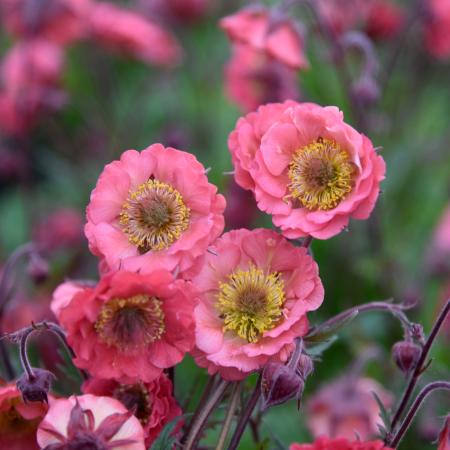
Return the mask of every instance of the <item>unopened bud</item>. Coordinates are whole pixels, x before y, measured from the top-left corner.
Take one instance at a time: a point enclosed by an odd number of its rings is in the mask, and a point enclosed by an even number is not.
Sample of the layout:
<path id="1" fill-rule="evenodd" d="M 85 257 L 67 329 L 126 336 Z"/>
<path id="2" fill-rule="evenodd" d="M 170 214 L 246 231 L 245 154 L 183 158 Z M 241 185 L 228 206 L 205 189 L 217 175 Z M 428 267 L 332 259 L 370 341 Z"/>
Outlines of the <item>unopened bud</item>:
<path id="1" fill-rule="evenodd" d="M 37 284 L 44 282 L 47 278 L 49 274 L 49 266 L 47 261 L 41 256 L 37 253 L 33 252 L 30 257 L 27 269 L 29 275 L 33 280 Z"/>
<path id="2" fill-rule="evenodd" d="M 373 104 L 377 102 L 380 96 L 380 90 L 378 84 L 372 76 L 362 76 L 353 84 L 352 89 L 352 95 L 356 101 L 360 103 L 365 106 Z"/>
<path id="3" fill-rule="evenodd" d="M 414 343 L 410 341 L 400 341 L 393 346 L 392 351 L 393 358 L 396 364 L 404 374 L 406 376 L 414 369 L 419 358 L 421 353 L 421 347 Z"/>
<path id="4" fill-rule="evenodd" d="M 410 330 L 411 336 L 420 343 L 424 344 L 425 340 L 425 336 L 422 325 L 418 323 L 415 323 L 411 325 Z"/>
<path id="5" fill-rule="evenodd" d="M 33 377 L 30 377 L 26 372 L 17 380 L 16 385 L 19 391 L 21 392 L 24 402 L 48 402 L 47 394 L 51 387 L 52 382 L 55 378 L 54 374 L 46 370 L 37 368 L 33 368 Z"/>
<path id="6" fill-rule="evenodd" d="M 304 383 L 300 375 L 298 375 L 294 369 L 280 363 L 270 362 L 264 367 L 262 374 L 261 386 L 262 394 L 262 411 L 273 406 L 281 404 L 295 397 L 300 397 L 303 391 Z"/>
<path id="7" fill-rule="evenodd" d="M 312 360 L 311 357 L 304 353 L 302 353 L 299 359 L 297 370 L 298 373 L 302 378 L 305 381 L 308 376 L 314 371 L 314 365 Z"/>

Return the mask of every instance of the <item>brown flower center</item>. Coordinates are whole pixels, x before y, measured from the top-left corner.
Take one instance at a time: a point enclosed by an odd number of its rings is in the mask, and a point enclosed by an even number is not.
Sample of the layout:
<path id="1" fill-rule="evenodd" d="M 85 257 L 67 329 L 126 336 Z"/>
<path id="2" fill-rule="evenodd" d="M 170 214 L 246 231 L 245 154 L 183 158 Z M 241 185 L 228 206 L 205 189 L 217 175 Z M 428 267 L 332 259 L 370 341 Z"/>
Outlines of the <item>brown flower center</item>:
<path id="1" fill-rule="evenodd" d="M 152 411 L 152 404 L 150 394 L 142 382 L 134 385 L 121 385 L 114 391 L 113 396 L 120 401 L 130 410 L 135 410 L 134 414 L 140 421 L 142 425 L 145 425 L 148 421 Z"/>

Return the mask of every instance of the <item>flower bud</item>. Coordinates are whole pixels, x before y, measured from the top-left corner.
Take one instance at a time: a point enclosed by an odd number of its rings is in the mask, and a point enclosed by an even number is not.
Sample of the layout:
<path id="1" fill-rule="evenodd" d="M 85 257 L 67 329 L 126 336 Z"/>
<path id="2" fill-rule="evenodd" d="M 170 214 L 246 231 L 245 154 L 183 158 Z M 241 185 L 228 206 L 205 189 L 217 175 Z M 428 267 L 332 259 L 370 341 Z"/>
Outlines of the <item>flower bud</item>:
<path id="1" fill-rule="evenodd" d="M 413 323 L 410 329 L 410 330 L 412 337 L 420 343 L 425 343 L 425 336 L 422 325 L 418 323 Z"/>
<path id="2" fill-rule="evenodd" d="M 26 372 L 17 380 L 16 385 L 22 396 L 25 403 L 30 402 L 48 402 L 47 394 L 51 387 L 52 382 L 55 377 L 54 374 L 46 370 L 37 368 L 33 368 L 33 376 L 31 379 Z"/>
<path id="3" fill-rule="evenodd" d="M 311 357 L 304 353 L 302 353 L 299 360 L 297 368 L 297 372 L 302 378 L 305 381 L 308 376 L 314 371 L 314 365 L 312 360 Z"/>
<path id="4" fill-rule="evenodd" d="M 393 358 L 396 364 L 404 374 L 406 377 L 411 370 L 413 370 L 420 356 L 421 352 L 421 347 L 414 343 L 410 341 L 400 341 L 393 346 L 392 351 Z"/>
<path id="5" fill-rule="evenodd" d="M 264 367 L 262 374 L 261 386 L 262 396 L 262 410 L 265 410 L 273 406 L 281 404 L 295 397 L 295 396 L 300 397 L 303 391 L 304 383 L 300 375 L 298 375 L 294 369 L 280 363 L 270 362 Z"/>
<path id="6" fill-rule="evenodd" d="M 44 282 L 47 278 L 49 274 L 49 265 L 47 261 L 37 253 L 33 252 L 30 257 L 27 269 L 29 275 L 36 284 Z"/>
<path id="7" fill-rule="evenodd" d="M 380 89 L 375 79 L 371 76 L 361 76 L 353 85 L 351 90 L 352 94 L 356 101 L 360 102 L 364 106 L 372 105 L 377 102 L 380 96 Z"/>

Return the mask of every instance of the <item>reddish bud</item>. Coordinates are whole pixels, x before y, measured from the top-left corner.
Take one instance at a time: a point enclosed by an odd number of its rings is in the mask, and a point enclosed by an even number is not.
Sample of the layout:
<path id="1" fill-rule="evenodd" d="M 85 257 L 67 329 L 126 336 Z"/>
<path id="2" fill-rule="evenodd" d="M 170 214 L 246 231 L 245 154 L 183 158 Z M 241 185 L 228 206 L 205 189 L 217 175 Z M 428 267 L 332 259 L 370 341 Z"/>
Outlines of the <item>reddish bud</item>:
<path id="1" fill-rule="evenodd" d="M 302 353 L 299 360 L 297 368 L 297 372 L 302 378 L 305 381 L 308 376 L 314 371 L 314 365 L 312 360 L 311 357 L 304 353 Z"/>
<path id="2" fill-rule="evenodd" d="M 25 403 L 30 402 L 48 402 L 47 394 L 51 387 L 52 382 L 55 377 L 54 374 L 46 370 L 37 368 L 33 368 L 33 377 L 30 378 L 26 372 L 17 380 L 16 385 L 22 396 Z"/>
<path id="3" fill-rule="evenodd" d="M 37 253 L 33 252 L 30 257 L 27 269 L 28 274 L 33 281 L 37 284 L 44 282 L 47 278 L 49 274 L 49 266 L 48 262 Z"/>
<path id="4" fill-rule="evenodd" d="M 365 106 L 371 105 L 377 102 L 380 96 L 380 89 L 375 79 L 371 76 L 363 76 L 353 84 L 352 89 L 352 96 L 360 103 Z"/>
<path id="5" fill-rule="evenodd" d="M 290 367 L 280 363 L 270 362 L 264 368 L 262 374 L 261 386 L 262 396 L 262 410 L 265 410 L 273 406 L 281 404 L 295 397 L 300 397 L 303 391 L 304 386 L 304 382 L 300 376 Z"/>
<path id="6" fill-rule="evenodd" d="M 393 347 L 392 352 L 393 357 L 396 364 L 404 374 L 406 377 L 411 370 L 413 370 L 420 356 L 421 352 L 421 347 L 414 343 L 410 341 L 401 341 L 396 343 Z"/>

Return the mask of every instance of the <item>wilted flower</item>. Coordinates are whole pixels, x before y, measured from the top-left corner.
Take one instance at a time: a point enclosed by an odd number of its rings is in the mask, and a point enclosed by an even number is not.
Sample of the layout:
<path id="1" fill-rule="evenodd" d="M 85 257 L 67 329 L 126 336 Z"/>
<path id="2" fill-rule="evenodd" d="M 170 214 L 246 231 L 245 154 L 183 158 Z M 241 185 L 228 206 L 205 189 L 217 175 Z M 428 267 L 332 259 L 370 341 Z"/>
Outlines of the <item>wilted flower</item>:
<path id="1" fill-rule="evenodd" d="M 48 393 L 50 390 L 52 382 L 55 377 L 53 373 L 39 368 L 33 368 L 33 375 L 31 378 L 26 372 L 17 380 L 16 385 L 20 392 L 25 403 L 30 402 L 48 402 Z"/>
<path id="2" fill-rule="evenodd" d="M 39 424 L 48 409 L 47 405 L 42 403 L 24 403 L 20 393 L 16 386 L 12 385 L 4 385 L 0 387 L 0 448 L 11 450 L 38 450 L 39 448 L 36 442 L 36 431 Z"/>
<path id="3" fill-rule="evenodd" d="M 380 386 L 375 380 L 367 378 L 356 378 L 350 374 L 323 387 L 308 400 L 307 407 L 307 423 L 314 437 L 327 436 L 331 438 L 342 437 L 349 439 L 354 439 L 356 433 L 362 440 L 366 440 L 378 433 L 378 425 L 383 425 L 379 413 L 379 407 L 374 397 L 374 392 L 387 408 L 392 400 L 391 395 Z"/>
<path id="4" fill-rule="evenodd" d="M 187 272 L 197 270 L 194 266 L 200 264 L 207 248 L 223 231 L 224 223 L 223 212 L 226 204 L 223 196 L 217 194 L 217 188 L 208 182 L 204 168 L 192 154 L 170 148 L 165 148 L 160 144 L 155 144 L 140 152 L 129 150 L 122 154 L 120 161 L 114 161 L 106 166 L 91 194 L 91 200 L 87 209 L 87 223 L 85 231 L 92 252 L 102 258 L 111 269 L 115 270 L 120 267 L 126 270 L 147 272 L 161 267 L 171 271 L 179 271 L 182 276 Z"/>
<path id="5" fill-rule="evenodd" d="M 419 358 L 421 353 L 421 347 L 413 342 L 411 341 L 400 341 L 393 346 L 392 351 L 393 358 L 396 364 L 406 377 L 413 369 L 414 369 Z"/>
<path id="6" fill-rule="evenodd" d="M 234 14 L 223 18 L 220 22 L 220 26 L 227 34 L 230 40 L 234 43 L 248 46 L 255 51 L 263 52 L 268 56 L 286 65 L 295 69 L 304 69 L 309 66 L 304 53 L 304 45 L 302 33 L 296 24 L 288 18 L 275 17 L 269 10 L 263 7 L 256 6 L 245 8 Z"/>
<path id="7" fill-rule="evenodd" d="M 88 394 L 81 396 L 72 396 L 67 399 L 56 399 L 50 402 L 50 407 L 47 414 L 39 426 L 37 433 L 37 441 L 41 449 L 55 450 L 82 449 L 103 450 L 107 449 L 128 450 L 145 450 L 143 429 L 138 419 L 131 414 L 118 400 L 107 397 L 98 397 Z"/>
<path id="8" fill-rule="evenodd" d="M 67 339 L 76 354 L 74 362 L 78 367 L 88 370 L 95 378 L 114 379 L 122 383 L 150 382 L 159 377 L 164 369 L 173 366 L 181 361 L 186 353 L 192 349 L 194 342 L 194 330 L 193 309 L 196 303 L 196 295 L 191 283 L 180 280 L 175 280 L 169 272 L 161 270 L 144 275 L 128 272 L 120 272 L 112 273 L 102 278 L 96 287 L 80 289 L 76 284 L 71 290 L 67 285 L 55 293 L 53 309 L 67 334 Z"/>
<path id="9" fill-rule="evenodd" d="M 343 121 L 343 114 L 335 107 L 324 107 L 311 103 L 287 102 L 283 104 L 270 104 L 259 108 L 256 113 L 251 113 L 239 120 L 234 131 L 230 134 L 228 143 L 235 167 L 235 177 L 238 184 L 253 191 L 260 209 L 272 215 L 274 224 L 280 227 L 284 236 L 293 239 L 309 235 L 321 239 L 327 239 L 341 232 L 348 224 L 350 218 L 367 219 L 374 208 L 385 172 L 385 161 L 376 153 L 370 140 Z"/>
<path id="10" fill-rule="evenodd" d="M 282 101 L 288 99 L 297 99 L 299 95 L 297 74 L 296 70 L 269 57 L 263 52 L 246 45 L 236 44 L 233 48 L 232 56 L 225 68 L 225 88 L 230 99 L 234 102 L 245 112 L 253 111 L 262 104 Z"/>
<path id="11" fill-rule="evenodd" d="M 106 396 L 113 397 L 122 402 L 130 411 L 134 411 L 134 415 L 139 419 L 144 430 L 145 443 L 148 448 L 153 442 L 167 423 L 171 422 L 174 418 L 181 415 L 181 409 L 173 396 L 173 387 L 171 382 L 166 375 L 162 374 L 152 382 L 146 383 L 139 382 L 135 384 L 120 384 L 113 380 L 105 380 L 94 378 L 90 379 L 83 384 L 83 392 L 93 394 L 99 396 Z"/>
<path id="12" fill-rule="evenodd" d="M 196 348 L 194 355 L 196 362 L 202 367 L 207 367 L 210 374 L 218 372 L 225 379 L 236 380 L 245 378 L 248 373 L 259 369 L 269 362 L 285 362 L 295 347 L 295 338 L 304 335 L 308 330 L 307 312 L 317 309 L 323 301 L 324 292 L 316 264 L 304 248 L 297 248 L 274 231 L 259 229 L 251 231 L 243 229 L 226 233 L 217 240 L 200 273 L 192 281 L 201 293 L 199 304 L 195 309 L 196 333 Z"/>
<path id="13" fill-rule="evenodd" d="M 327 437 L 321 437 L 311 444 L 299 444 L 295 443 L 290 445 L 289 450 L 394 450 L 384 446 L 383 442 L 379 440 L 375 441 L 362 442 L 358 440 L 354 441 L 350 441 L 344 438 L 331 439 Z"/>

